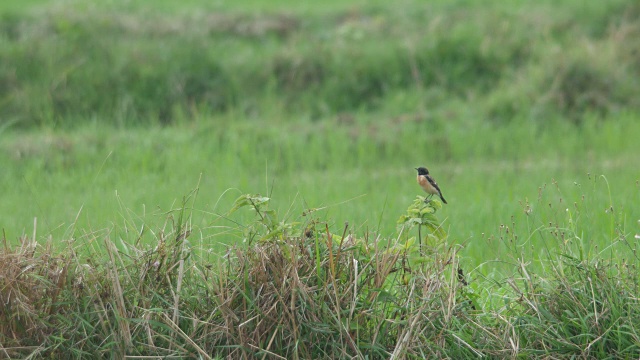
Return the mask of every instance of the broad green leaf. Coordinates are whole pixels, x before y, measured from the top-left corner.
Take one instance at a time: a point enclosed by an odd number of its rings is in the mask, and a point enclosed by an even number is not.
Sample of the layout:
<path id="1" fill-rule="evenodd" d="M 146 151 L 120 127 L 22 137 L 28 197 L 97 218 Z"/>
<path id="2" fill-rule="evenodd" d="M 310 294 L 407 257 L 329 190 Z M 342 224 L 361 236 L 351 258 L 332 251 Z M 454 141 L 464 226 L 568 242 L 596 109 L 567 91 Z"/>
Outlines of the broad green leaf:
<path id="1" fill-rule="evenodd" d="M 243 194 L 235 200 L 234 204 L 230 211 L 230 213 L 232 213 L 245 206 L 251 205 L 250 197 L 251 196 L 247 194 Z"/>

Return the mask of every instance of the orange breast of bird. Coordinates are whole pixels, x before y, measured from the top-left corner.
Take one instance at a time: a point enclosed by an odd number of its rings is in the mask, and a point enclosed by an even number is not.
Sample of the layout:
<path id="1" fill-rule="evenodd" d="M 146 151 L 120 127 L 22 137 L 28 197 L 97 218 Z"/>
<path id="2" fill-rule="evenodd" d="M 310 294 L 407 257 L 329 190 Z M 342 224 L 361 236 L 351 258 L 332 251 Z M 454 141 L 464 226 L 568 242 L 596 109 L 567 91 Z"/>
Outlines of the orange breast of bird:
<path id="1" fill-rule="evenodd" d="M 418 175 L 417 176 L 417 181 L 420 186 L 424 188 L 427 182 L 426 178 L 424 176 Z"/>
<path id="2" fill-rule="evenodd" d="M 425 176 L 419 175 L 417 177 L 417 181 L 420 186 L 428 193 L 433 194 L 437 193 L 437 192 L 429 182 Z"/>

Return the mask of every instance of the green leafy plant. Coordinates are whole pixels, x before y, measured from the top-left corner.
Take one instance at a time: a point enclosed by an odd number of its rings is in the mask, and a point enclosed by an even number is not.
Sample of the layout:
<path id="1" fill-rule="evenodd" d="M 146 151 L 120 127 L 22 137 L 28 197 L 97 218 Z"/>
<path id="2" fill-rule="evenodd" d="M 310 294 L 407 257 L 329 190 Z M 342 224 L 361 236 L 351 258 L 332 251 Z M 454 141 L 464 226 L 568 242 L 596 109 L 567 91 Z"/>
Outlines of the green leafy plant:
<path id="1" fill-rule="evenodd" d="M 267 207 L 271 198 L 258 195 L 244 194 L 236 199 L 232 208 L 229 213 L 232 213 L 244 207 L 251 207 L 259 218 L 258 221 L 250 225 L 245 227 L 245 239 L 250 245 L 257 236 L 259 241 L 272 241 L 284 239 L 287 235 L 291 235 L 291 231 L 297 223 L 288 223 L 284 221 L 279 221 L 276 211 Z"/>
<path id="2" fill-rule="evenodd" d="M 436 199 L 430 199 L 428 202 L 424 196 L 418 196 L 407 209 L 405 214 L 401 215 L 397 222 L 399 231 L 406 240 L 407 246 L 411 245 L 415 242 L 415 238 L 409 236 L 411 229 L 417 227 L 418 246 L 422 252 L 422 243 L 423 239 L 430 247 L 435 248 L 445 240 L 447 235 L 436 215 L 437 211 L 442 208 L 442 203 Z M 423 227 L 426 231 L 423 235 Z"/>

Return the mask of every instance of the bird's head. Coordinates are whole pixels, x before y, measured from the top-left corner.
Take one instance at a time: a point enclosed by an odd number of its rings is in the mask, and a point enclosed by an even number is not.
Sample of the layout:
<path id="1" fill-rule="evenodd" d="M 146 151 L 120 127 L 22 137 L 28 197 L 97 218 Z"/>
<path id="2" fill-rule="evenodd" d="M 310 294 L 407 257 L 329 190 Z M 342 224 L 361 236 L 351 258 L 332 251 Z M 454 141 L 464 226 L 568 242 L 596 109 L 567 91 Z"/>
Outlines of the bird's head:
<path id="1" fill-rule="evenodd" d="M 419 168 L 414 168 L 418 171 L 418 175 L 428 175 L 429 173 L 428 169 L 424 167 L 417 167 Z"/>

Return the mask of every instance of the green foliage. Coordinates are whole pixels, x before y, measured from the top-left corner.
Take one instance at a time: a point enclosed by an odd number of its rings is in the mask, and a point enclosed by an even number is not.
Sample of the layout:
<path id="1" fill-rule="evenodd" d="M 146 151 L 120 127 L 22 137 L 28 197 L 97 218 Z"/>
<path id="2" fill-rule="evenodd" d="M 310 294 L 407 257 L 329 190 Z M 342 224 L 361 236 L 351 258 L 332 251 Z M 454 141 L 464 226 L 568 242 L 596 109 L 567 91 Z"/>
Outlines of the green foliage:
<path id="1" fill-rule="evenodd" d="M 608 246 L 603 249 L 591 244 L 593 238 L 598 237 L 605 226 L 594 226 L 592 218 L 595 208 L 583 197 L 581 202 L 576 202 L 568 208 L 561 204 L 562 213 L 550 204 L 545 211 L 534 212 L 532 204 L 525 204 L 525 211 L 522 215 L 512 217 L 513 225 L 504 227 L 500 235 L 501 239 L 512 244 L 512 250 L 506 262 L 513 264 L 512 275 L 507 277 L 505 283 L 516 291 L 512 294 L 503 297 L 504 303 L 493 311 L 502 312 L 509 320 L 500 324 L 504 332 L 517 334 L 511 341 L 529 354 L 542 357 L 550 353 L 560 357 L 605 358 L 622 358 L 639 356 L 640 350 L 637 340 L 637 327 L 629 323 L 640 316 L 640 304 L 633 294 L 638 290 L 638 280 L 636 270 L 640 262 L 629 234 L 625 230 L 623 221 L 612 213 L 610 219 L 613 231 L 605 232 Z M 528 244 L 532 237 L 543 238 L 544 246 L 534 247 Z M 528 223 L 525 229 L 516 223 L 524 220 Z M 535 258 L 535 251 L 541 251 L 541 258 Z"/>
<path id="2" fill-rule="evenodd" d="M 231 8 L 208 12 L 184 11 L 170 15 L 128 3 L 88 6 L 81 13 L 51 5 L 31 14 L 16 12 L 2 14 L 0 61 L 0 111 L 20 128 L 49 127 L 75 128 L 93 120 L 118 127 L 191 121 L 205 115 L 237 115 L 256 119 L 275 108 L 316 119 L 343 113 L 364 112 L 375 115 L 382 109 L 403 109 L 403 103 L 392 95 L 402 93 L 421 97 L 419 109 L 426 109 L 438 122 L 445 122 L 462 101 L 480 117 L 506 123 L 519 116 L 540 121 L 550 118 L 567 118 L 578 124 L 589 113 L 604 116 L 639 107 L 637 96 L 638 31 L 632 15 L 638 8 L 622 0 L 585 8 L 580 2 L 564 3 L 561 11 L 554 11 L 546 4 L 527 4 L 512 10 L 501 2 L 452 6 L 405 1 L 398 4 L 372 4 L 326 12 L 309 13 L 285 12 L 277 7 L 265 13 L 252 13 Z"/>
<path id="3" fill-rule="evenodd" d="M 442 209 L 442 203 L 437 199 L 431 199 L 427 200 L 424 196 L 417 196 L 416 200 L 408 207 L 407 212 L 398 219 L 398 223 L 402 231 L 407 231 L 416 226 L 416 225 L 420 227 L 424 226 L 435 236 L 442 238 L 446 236 L 446 235 L 435 215 L 436 211 Z"/>
<path id="4" fill-rule="evenodd" d="M 283 221 L 279 221 L 275 210 L 267 208 L 270 198 L 257 195 L 244 194 L 236 200 L 230 212 L 230 214 L 243 207 L 250 206 L 258 216 L 259 220 L 252 225 L 246 227 L 244 240 L 250 245 L 257 236 L 259 241 L 267 241 L 282 240 L 287 236 L 291 236 L 290 232 L 296 223 L 287 223 Z"/>

